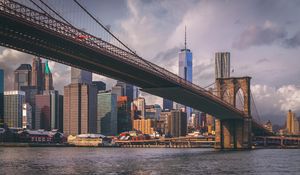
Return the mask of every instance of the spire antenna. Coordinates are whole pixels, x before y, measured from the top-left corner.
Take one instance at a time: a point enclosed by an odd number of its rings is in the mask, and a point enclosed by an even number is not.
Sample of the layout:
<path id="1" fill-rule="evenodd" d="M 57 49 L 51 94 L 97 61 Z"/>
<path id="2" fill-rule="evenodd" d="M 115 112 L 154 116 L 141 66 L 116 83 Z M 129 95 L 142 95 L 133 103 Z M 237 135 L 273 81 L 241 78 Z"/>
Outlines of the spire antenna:
<path id="1" fill-rule="evenodd" d="M 186 45 L 187 45 L 186 39 L 187 41 L 186 32 L 186 25 L 185 27 L 185 41 L 184 46 L 185 44 L 185 51 L 187 49 Z"/>

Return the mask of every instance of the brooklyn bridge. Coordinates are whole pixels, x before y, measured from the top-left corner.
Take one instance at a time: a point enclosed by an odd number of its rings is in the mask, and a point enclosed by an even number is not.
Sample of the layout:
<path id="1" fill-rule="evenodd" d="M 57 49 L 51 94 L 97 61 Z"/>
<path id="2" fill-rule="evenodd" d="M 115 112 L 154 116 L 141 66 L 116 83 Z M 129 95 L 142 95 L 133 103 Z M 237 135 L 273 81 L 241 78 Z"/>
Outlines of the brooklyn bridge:
<path id="1" fill-rule="evenodd" d="M 140 87 L 142 91 L 164 98 L 169 99 L 176 102 L 210 114 L 216 118 L 216 148 L 231 149 L 244 149 L 251 148 L 252 136 L 262 136 L 273 135 L 269 131 L 264 128 L 259 121 L 251 91 L 251 77 L 246 76 L 242 77 L 220 78 L 214 82 L 214 89 L 210 91 L 186 80 L 160 66 L 148 61 L 137 54 L 116 37 L 107 29 L 85 8 L 81 5 L 78 1 L 74 0 L 90 18 L 85 20 L 93 20 L 101 26 L 112 39 L 108 40 L 96 36 L 76 27 L 62 16 L 58 14 L 59 18 L 49 14 L 49 13 L 41 8 L 35 8 L 10 0 L 0 0 L 0 42 L 2 46 L 45 58 L 67 65 L 90 71 L 91 72 L 129 83 Z M 242 96 L 242 108 L 237 108 L 237 96 Z"/>

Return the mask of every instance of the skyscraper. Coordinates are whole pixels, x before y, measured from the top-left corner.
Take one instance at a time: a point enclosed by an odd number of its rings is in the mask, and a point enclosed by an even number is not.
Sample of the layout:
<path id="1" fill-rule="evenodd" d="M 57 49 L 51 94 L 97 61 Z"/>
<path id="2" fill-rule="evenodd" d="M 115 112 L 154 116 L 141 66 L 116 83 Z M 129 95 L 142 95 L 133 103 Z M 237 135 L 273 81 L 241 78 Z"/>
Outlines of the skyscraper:
<path id="1" fill-rule="evenodd" d="M 287 116 L 286 125 L 287 133 L 293 135 L 299 134 L 299 122 L 297 118 L 295 113 L 290 110 L 289 109 Z"/>
<path id="2" fill-rule="evenodd" d="M 2 128 L 4 123 L 4 72 L 1 68 L 0 70 L 0 128 Z"/>
<path id="3" fill-rule="evenodd" d="M 64 116 L 63 127 L 65 135 L 74 135 L 90 133 L 96 133 L 96 106 L 97 102 L 96 95 L 96 89 L 93 85 L 87 84 L 76 83 L 72 83 L 64 87 L 64 112 L 63 110 Z"/>
<path id="4" fill-rule="evenodd" d="M 43 89 L 44 84 L 44 80 L 42 68 L 42 63 L 40 58 L 38 57 L 34 57 L 36 58 L 33 58 L 32 64 L 32 68 L 31 85 L 36 87 L 38 89 L 38 93 L 41 93 Z"/>
<path id="5" fill-rule="evenodd" d="M 97 95 L 97 123 L 97 133 L 100 133 L 104 135 L 116 135 L 117 133 L 117 95 L 110 92 L 99 92 Z"/>
<path id="6" fill-rule="evenodd" d="M 215 54 L 215 78 L 229 78 L 230 76 L 230 53 L 228 52 L 218 52 L 216 53 Z"/>
<path id="7" fill-rule="evenodd" d="M 42 129 L 49 130 L 51 129 L 50 124 L 51 118 L 51 114 L 50 110 L 51 106 L 50 98 L 49 94 L 38 94 L 40 95 L 36 95 L 36 101 L 35 118 L 35 129 Z"/>
<path id="8" fill-rule="evenodd" d="M 30 64 L 21 64 L 14 72 L 15 76 L 14 83 L 14 90 L 21 90 L 21 87 L 24 86 L 30 86 L 31 84 L 31 74 L 32 68 Z"/>
<path id="9" fill-rule="evenodd" d="M 132 129 L 132 125 L 130 111 L 130 104 L 132 104 L 128 101 L 128 97 L 126 96 L 120 96 L 119 98 L 118 96 L 117 105 L 118 109 L 117 110 L 117 117 L 118 133 L 120 133 L 126 131 L 130 131 Z"/>
<path id="10" fill-rule="evenodd" d="M 96 123 L 97 91 L 96 87 L 92 83 L 92 73 L 82 70 L 75 68 L 71 68 L 71 84 L 64 87 L 64 97 L 63 104 L 64 102 L 63 121 L 63 130 L 66 135 L 73 135 L 89 133 L 96 133 Z"/>
<path id="11" fill-rule="evenodd" d="M 62 105 L 59 104 L 63 103 L 60 98 L 58 91 L 54 90 L 50 90 L 52 91 L 46 91 L 45 90 L 43 94 L 36 95 L 36 103 L 35 118 L 36 116 L 35 123 L 36 129 L 42 129 L 49 130 L 56 129 L 60 129 L 60 124 L 61 120 L 60 117 L 62 117 L 60 113 Z"/>
<path id="12" fill-rule="evenodd" d="M 146 104 L 145 99 L 146 98 L 139 97 L 135 99 L 134 99 L 131 105 L 131 119 L 132 121 L 136 119 L 143 118 L 144 118 L 146 114 L 145 109 Z"/>
<path id="13" fill-rule="evenodd" d="M 135 96 L 134 92 L 135 94 L 134 90 L 134 86 L 130 84 L 120 81 L 117 81 L 116 87 L 117 86 L 121 86 L 123 91 L 123 96 L 127 96 L 128 97 L 128 101 L 132 101 L 135 97 L 133 96 Z"/>
<path id="14" fill-rule="evenodd" d="M 72 84 L 77 83 L 81 83 L 92 84 L 92 73 L 87 71 L 72 67 L 71 70 L 71 82 Z"/>
<path id="15" fill-rule="evenodd" d="M 192 82 L 193 66 L 193 61 L 192 52 L 187 48 L 186 35 L 186 27 L 185 29 L 185 38 L 184 49 L 181 49 L 180 53 L 179 51 L 179 76 L 184 79 L 190 82 Z M 187 113 L 187 119 L 191 118 L 190 117 L 191 111 L 192 111 L 190 107 L 186 107 L 182 105 L 178 105 L 177 109 L 184 108 L 185 108 L 185 112 Z"/>
<path id="16" fill-rule="evenodd" d="M 44 89 L 45 91 L 54 90 L 53 84 L 53 80 L 51 71 L 48 65 L 48 61 L 46 61 L 45 64 L 45 69 L 44 74 L 45 72 L 45 78 L 44 82 L 45 84 Z"/>
<path id="17" fill-rule="evenodd" d="M 174 137 L 185 136 L 186 136 L 187 132 L 187 118 L 186 113 L 179 110 L 171 110 L 171 115 L 168 115 L 167 122 L 168 123 L 167 125 L 168 129 L 167 130 L 168 134 Z"/>
<path id="18" fill-rule="evenodd" d="M 22 106 L 25 101 L 25 92 L 21 91 L 5 91 L 4 94 L 4 123 L 7 124 L 8 127 L 16 127 L 21 128 L 22 126 Z"/>

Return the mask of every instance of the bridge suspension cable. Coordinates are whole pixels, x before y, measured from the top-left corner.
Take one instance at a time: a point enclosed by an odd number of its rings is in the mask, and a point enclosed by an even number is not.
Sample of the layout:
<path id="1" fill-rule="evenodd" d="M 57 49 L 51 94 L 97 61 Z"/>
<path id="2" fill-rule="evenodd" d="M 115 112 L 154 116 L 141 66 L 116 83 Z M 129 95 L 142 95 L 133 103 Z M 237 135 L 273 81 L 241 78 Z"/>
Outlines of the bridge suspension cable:
<path id="1" fill-rule="evenodd" d="M 213 85 L 217 83 L 215 82 L 212 83 L 202 88 L 204 88 L 205 89 L 212 86 Z"/>
<path id="2" fill-rule="evenodd" d="M 33 4 L 39 9 L 43 12 L 46 14 L 44 15 L 51 16 L 49 13 L 45 11 L 45 10 L 32 0 L 29 1 Z"/>
<path id="3" fill-rule="evenodd" d="M 256 118 L 260 124 L 262 122 L 257 108 L 256 105 L 256 103 L 255 103 L 253 95 L 251 91 L 250 90 L 251 101 L 253 105 L 252 105 L 254 109 L 254 111 L 256 115 L 253 116 L 256 117 Z"/>

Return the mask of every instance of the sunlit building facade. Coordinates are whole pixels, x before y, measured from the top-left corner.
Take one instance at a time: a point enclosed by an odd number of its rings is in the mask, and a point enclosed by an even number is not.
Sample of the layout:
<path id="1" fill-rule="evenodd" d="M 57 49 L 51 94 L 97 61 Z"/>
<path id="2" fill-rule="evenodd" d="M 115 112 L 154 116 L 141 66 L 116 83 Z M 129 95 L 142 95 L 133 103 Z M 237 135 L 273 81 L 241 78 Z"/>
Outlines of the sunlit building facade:
<path id="1" fill-rule="evenodd" d="M 5 91 L 4 94 L 4 123 L 7 124 L 8 127 L 12 127 L 21 128 L 22 126 L 22 105 L 24 104 L 25 100 L 25 92 L 21 91 Z"/>

